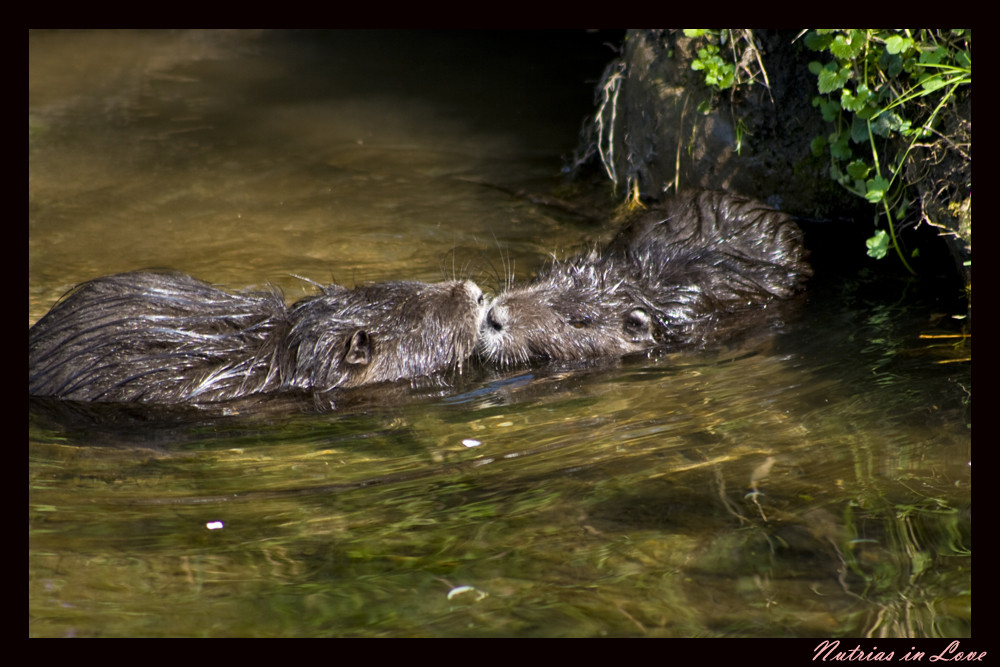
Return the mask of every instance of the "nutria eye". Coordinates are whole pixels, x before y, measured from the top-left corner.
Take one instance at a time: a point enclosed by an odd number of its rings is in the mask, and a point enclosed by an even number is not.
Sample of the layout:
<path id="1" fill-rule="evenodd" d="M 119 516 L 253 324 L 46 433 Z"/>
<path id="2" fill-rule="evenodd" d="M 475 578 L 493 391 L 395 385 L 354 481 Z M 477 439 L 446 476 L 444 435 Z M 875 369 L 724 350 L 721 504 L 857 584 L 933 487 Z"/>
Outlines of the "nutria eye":
<path id="1" fill-rule="evenodd" d="M 576 329 L 581 329 L 589 327 L 591 324 L 591 319 L 587 317 L 583 317 L 579 318 L 576 318 L 569 320 L 569 324 Z"/>
<path id="2" fill-rule="evenodd" d="M 641 308 L 636 308 L 626 313 L 624 324 L 626 330 L 633 332 L 645 332 L 649 330 L 650 324 L 650 317 L 646 310 Z"/>

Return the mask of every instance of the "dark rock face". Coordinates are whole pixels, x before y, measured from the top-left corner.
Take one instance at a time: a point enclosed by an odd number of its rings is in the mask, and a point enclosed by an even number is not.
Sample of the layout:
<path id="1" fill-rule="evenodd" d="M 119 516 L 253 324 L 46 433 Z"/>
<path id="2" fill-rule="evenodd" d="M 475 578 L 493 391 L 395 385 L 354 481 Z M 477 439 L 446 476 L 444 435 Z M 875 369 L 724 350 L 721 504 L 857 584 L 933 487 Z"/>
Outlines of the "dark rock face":
<path id="1" fill-rule="evenodd" d="M 616 184 L 619 193 L 639 193 L 645 198 L 659 200 L 673 191 L 695 188 L 740 192 L 799 216 L 820 219 L 839 217 L 851 209 L 861 210 L 864 203 L 847 194 L 827 176 L 828 163 L 811 155 L 810 141 L 830 131 L 811 102 L 816 93 L 815 76 L 808 71 L 808 63 L 816 56 L 804 46 L 796 30 L 753 30 L 753 39 L 768 76 L 766 87 L 762 76 L 734 93 L 722 93 L 704 84 L 704 73 L 690 69 L 698 44 L 679 30 L 629 30 L 620 57 L 609 64 L 597 91 L 598 110 L 588 124 L 577 153 L 577 166 L 598 165 Z M 698 108 L 703 105 L 710 107 L 706 113 Z"/>

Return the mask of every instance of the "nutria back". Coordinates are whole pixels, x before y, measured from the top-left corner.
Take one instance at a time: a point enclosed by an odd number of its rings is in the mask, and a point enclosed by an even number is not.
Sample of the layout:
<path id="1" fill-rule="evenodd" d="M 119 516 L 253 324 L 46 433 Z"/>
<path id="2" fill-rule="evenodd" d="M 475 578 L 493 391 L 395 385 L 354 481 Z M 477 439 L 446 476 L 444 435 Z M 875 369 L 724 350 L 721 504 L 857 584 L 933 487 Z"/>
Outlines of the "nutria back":
<path id="1" fill-rule="evenodd" d="M 601 250 L 591 250 L 566 262 L 552 261 L 529 283 L 505 290 L 495 299 L 485 318 L 478 351 L 485 362 L 505 367 L 534 360 L 576 360 L 624 354 L 661 346 L 671 349 L 693 348 L 718 342 L 752 326 L 777 323 L 788 311 L 775 306 L 799 293 L 812 270 L 806 262 L 801 232 L 790 217 L 749 198 L 714 192 L 692 192 L 678 196 L 626 223 L 612 241 Z"/>
<path id="2" fill-rule="evenodd" d="M 702 290 L 714 292 L 716 301 L 747 300 L 759 302 L 772 297 L 786 298 L 800 291 L 812 273 L 800 228 L 790 216 L 751 198 L 717 191 L 688 191 L 679 194 L 628 221 L 602 253 L 608 260 L 621 259 L 628 265 L 650 272 L 653 281 L 657 272 L 664 272 L 663 284 L 676 277 L 678 272 L 668 263 L 680 261 L 692 266 L 696 264 L 720 265 L 715 280 L 701 281 Z"/>
<path id="3" fill-rule="evenodd" d="M 260 391 L 277 381 L 271 370 L 277 359 L 277 341 L 289 327 L 284 300 L 275 292 L 231 294 L 180 273 L 135 272 L 98 278 L 74 288 L 29 330 L 29 395 L 61 397 L 84 401 L 139 402 L 167 402 L 220 399 L 231 395 Z"/>
<path id="4" fill-rule="evenodd" d="M 349 289 L 334 285 L 289 307 L 276 291 L 231 294 L 181 273 L 133 272 L 95 279 L 72 290 L 29 330 L 29 395 L 88 401 L 161 403 L 214 402 L 265 392 L 322 391 L 459 370 L 474 347 L 484 308 L 482 293 L 474 283 L 457 281 L 438 284 L 411 282 L 385 283 Z"/>

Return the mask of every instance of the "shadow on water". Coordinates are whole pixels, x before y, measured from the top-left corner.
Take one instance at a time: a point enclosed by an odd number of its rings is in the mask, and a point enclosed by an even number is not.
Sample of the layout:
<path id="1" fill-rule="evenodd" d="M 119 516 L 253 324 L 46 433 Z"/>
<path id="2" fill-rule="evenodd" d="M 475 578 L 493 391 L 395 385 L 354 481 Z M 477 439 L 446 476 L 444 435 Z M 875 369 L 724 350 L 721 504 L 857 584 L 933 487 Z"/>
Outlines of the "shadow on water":
<path id="1" fill-rule="evenodd" d="M 971 371 L 960 350 L 919 334 L 954 331 L 947 302 L 879 291 L 864 270 L 818 274 L 800 317 L 781 330 L 727 348 L 498 371 L 479 368 L 428 386 L 395 385 L 328 396 L 246 400 L 212 408 L 154 409 L 29 399 L 29 633 L 33 636 L 632 636 L 965 637 L 971 633 Z M 294 297 L 299 274 L 318 280 L 438 279 L 449 250 L 483 246 L 524 280 L 543 259 L 605 231 L 502 192 L 451 178 L 452 173 L 545 192 L 556 186 L 560 152 L 568 150 L 590 102 L 591 83 L 555 92 L 539 43 L 491 35 L 414 35 L 404 42 L 351 33 L 126 33 L 109 42 L 89 33 L 33 35 L 30 112 L 41 127 L 29 142 L 29 322 L 40 316 L 70 284 L 96 275 L 151 265 L 168 265 L 236 288 L 272 280 Z M 87 62 L 79 90 L 59 76 L 60 54 L 73 49 Z M 567 121 L 553 104 L 529 104 L 543 95 L 568 107 L 579 94 L 581 107 Z M 562 62 L 558 84 L 582 64 Z M 458 249 L 453 260 L 465 272 L 470 254 Z M 513 69 L 497 54 L 517 52 Z M 479 38 L 492 48 L 475 60 Z"/>

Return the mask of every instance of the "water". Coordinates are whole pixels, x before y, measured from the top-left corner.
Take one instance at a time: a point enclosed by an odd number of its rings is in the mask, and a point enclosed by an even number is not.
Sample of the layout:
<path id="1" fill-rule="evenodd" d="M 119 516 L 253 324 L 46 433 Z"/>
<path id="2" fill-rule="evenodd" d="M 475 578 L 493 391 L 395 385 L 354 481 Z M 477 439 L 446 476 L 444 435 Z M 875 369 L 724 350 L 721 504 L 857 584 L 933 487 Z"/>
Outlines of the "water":
<path id="1" fill-rule="evenodd" d="M 475 369 L 446 386 L 401 387 L 346 395 L 333 412 L 282 404 L 236 414 L 103 409 L 78 414 L 44 401 L 29 409 L 29 634 L 33 636 L 967 636 L 971 635 L 971 376 L 964 349 L 919 334 L 955 331 L 950 305 L 852 271 L 830 276 L 820 271 L 801 318 L 778 336 L 730 349 L 498 372 Z M 521 280 L 545 259 L 610 231 L 586 220 L 476 182 L 580 198 L 560 180 L 561 157 L 571 150 L 608 51 L 593 34 L 393 33 L 40 32 L 29 37 L 29 325 L 74 283 L 111 272 L 164 265 L 234 289 L 273 282 L 292 300 L 312 290 L 299 276 L 326 283 L 472 276 L 489 291 L 510 267 Z"/>

